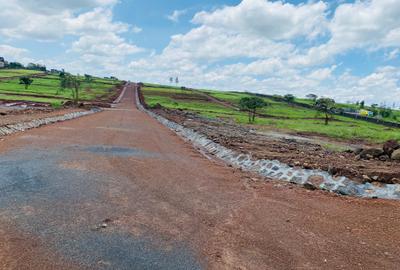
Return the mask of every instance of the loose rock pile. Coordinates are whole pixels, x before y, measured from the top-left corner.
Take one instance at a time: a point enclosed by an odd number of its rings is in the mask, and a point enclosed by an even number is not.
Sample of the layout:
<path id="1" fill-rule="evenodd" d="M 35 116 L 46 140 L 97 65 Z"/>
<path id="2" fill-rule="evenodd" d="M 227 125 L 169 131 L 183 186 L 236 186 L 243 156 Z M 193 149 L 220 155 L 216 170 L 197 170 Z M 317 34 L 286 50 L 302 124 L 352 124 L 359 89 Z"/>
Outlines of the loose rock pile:
<path id="1" fill-rule="evenodd" d="M 400 145 L 397 141 L 393 140 L 389 140 L 383 145 L 382 149 L 376 148 L 363 149 L 359 149 L 354 152 L 357 156 L 358 159 L 363 159 L 367 160 L 374 159 L 378 159 L 382 161 L 392 160 L 396 160 L 400 161 Z"/>

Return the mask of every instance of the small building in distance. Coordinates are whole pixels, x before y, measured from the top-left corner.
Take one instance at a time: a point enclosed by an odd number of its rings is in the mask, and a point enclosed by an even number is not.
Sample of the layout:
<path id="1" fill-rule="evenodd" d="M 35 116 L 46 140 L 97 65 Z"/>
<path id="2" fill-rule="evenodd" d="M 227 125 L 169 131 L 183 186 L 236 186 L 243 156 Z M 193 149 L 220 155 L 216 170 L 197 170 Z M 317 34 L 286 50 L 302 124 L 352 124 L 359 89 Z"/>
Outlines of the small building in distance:
<path id="1" fill-rule="evenodd" d="M 0 68 L 5 68 L 7 64 L 7 63 L 4 58 L 5 57 L 0 57 Z"/>
<path id="2" fill-rule="evenodd" d="M 359 115 L 361 116 L 368 117 L 372 117 L 374 116 L 373 112 L 363 109 L 362 109 L 360 110 L 359 111 Z"/>

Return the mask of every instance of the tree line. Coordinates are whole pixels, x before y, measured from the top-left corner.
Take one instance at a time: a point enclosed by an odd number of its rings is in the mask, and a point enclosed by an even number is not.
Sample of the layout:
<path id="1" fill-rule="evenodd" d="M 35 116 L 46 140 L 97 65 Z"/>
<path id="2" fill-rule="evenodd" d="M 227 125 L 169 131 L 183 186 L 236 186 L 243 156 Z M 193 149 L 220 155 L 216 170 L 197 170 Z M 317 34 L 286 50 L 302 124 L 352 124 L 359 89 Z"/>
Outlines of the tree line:
<path id="1" fill-rule="evenodd" d="M 47 70 L 46 66 L 44 65 L 32 63 L 30 63 L 26 66 L 18 62 L 9 62 L 5 67 L 5 68 L 12 69 L 23 69 L 34 70 L 46 72 Z"/>

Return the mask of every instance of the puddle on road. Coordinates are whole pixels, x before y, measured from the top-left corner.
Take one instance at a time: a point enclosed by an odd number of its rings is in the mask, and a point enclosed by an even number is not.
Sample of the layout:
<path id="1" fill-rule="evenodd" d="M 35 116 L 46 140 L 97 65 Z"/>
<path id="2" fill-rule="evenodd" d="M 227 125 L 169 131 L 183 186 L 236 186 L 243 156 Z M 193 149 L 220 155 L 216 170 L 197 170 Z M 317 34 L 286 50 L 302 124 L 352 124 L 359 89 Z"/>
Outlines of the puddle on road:
<path id="1" fill-rule="evenodd" d="M 119 186 L 123 193 L 136 189 L 135 184 L 122 176 L 101 174 L 91 171 L 78 170 L 59 165 L 65 162 L 82 162 L 76 155 L 76 148 L 57 148 L 42 150 L 25 148 L 0 155 L 0 210 L 3 219 L 13 223 L 16 229 L 38 238 L 67 258 L 93 269 L 201 269 L 197 260 L 185 243 L 177 243 L 169 241 L 167 250 L 157 244 L 161 236 L 150 233 L 151 237 L 142 236 L 136 237 L 119 227 L 110 228 L 100 231 L 90 230 L 97 222 L 105 217 L 123 215 L 124 209 L 112 203 L 103 195 L 113 187 Z M 149 153 L 129 148 L 115 148 L 93 147 L 91 151 L 108 154 L 129 155 L 148 155 Z M 118 180 L 109 181 L 113 178 Z"/>
<path id="2" fill-rule="evenodd" d="M 96 154 L 108 155 L 122 157 L 138 157 L 153 158 L 159 156 L 159 154 L 145 151 L 145 150 L 140 149 L 136 148 L 116 147 L 108 146 L 91 146 L 84 149 L 86 151 Z"/>

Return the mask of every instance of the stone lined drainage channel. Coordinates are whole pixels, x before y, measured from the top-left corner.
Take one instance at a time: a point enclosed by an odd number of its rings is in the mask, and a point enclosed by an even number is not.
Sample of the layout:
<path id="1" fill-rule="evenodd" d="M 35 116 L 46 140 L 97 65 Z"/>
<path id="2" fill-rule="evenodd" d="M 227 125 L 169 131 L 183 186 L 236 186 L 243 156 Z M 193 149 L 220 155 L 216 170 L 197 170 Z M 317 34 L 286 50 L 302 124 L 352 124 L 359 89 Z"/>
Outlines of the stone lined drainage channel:
<path id="1" fill-rule="evenodd" d="M 95 113 L 101 111 L 100 109 L 96 108 L 89 111 L 78 112 L 74 112 L 59 116 L 45 118 L 41 119 L 37 119 L 30 121 L 21 123 L 13 124 L 2 126 L 0 128 L 0 136 L 10 135 L 11 134 L 27 130 L 54 123 L 59 122 L 70 120 Z"/>
<path id="2" fill-rule="evenodd" d="M 120 95 L 115 99 L 111 105 L 111 107 L 116 107 L 116 104 L 120 103 L 122 99 L 125 94 L 128 84 L 127 82 L 124 86 L 122 91 Z"/>
<path id="3" fill-rule="evenodd" d="M 186 140 L 191 142 L 194 146 L 204 149 L 209 153 L 215 156 L 229 164 L 247 171 L 255 172 L 265 177 L 301 185 L 308 187 L 324 190 L 341 194 L 367 198 L 400 199 L 400 185 L 394 184 L 384 184 L 381 186 L 376 186 L 370 183 L 360 184 L 345 177 L 337 177 L 333 176 L 326 171 L 295 168 L 289 166 L 276 160 L 268 160 L 264 159 L 258 160 L 253 159 L 251 155 L 238 153 L 212 141 L 204 135 L 182 126 L 144 108 L 140 102 L 138 92 L 139 91 L 135 91 L 137 107 L 151 116 Z"/>

